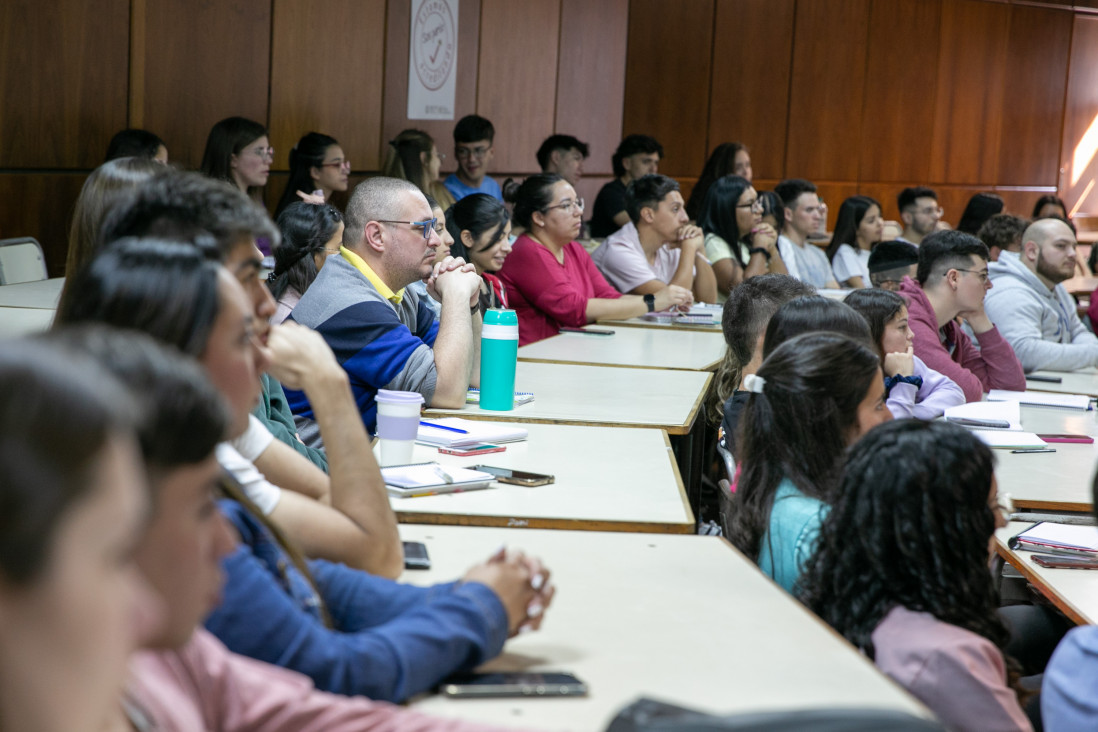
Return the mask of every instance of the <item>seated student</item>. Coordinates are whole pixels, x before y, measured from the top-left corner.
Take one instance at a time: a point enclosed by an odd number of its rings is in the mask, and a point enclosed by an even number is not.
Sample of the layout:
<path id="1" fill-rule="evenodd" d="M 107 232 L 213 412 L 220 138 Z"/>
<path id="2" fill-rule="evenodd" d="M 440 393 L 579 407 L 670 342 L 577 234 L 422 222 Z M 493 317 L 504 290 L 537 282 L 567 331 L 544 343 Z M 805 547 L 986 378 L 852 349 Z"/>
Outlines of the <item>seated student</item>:
<path id="1" fill-rule="evenodd" d="M 778 242 L 778 247 L 789 274 L 818 288 L 838 289 L 827 254 L 808 240 L 825 222 L 815 184 L 802 179 L 789 179 L 781 182 L 773 189 L 782 201 L 784 209 L 784 219 Z"/>
<path id="2" fill-rule="evenodd" d="M 590 256 L 610 283 L 620 292 L 639 295 L 654 294 L 672 284 L 692 291 L 695 302 L 716 302 L 717 292 L 713 270 L 705 256 L 702 230 L 690 224 L 686 215 L 678 183 L 665 176 L 655 174 L 644 176 L 628 184 L 626 202 L 630 222 L 609 236 Z"/>
<path id="3" fill-rule="evenodd" d="M 347 190 L 351 164 L 337 140 L 325 134 L 310 131 L 296 143 L 289 153 L 289 179 L 275 209 L 275 219 L 280 218 L 287 207 L 296 202 L 324 203 L 330 201 L 334 192 Z"/>
<path id="4" fill-rule="evenodd" d="M 994 530 L 1006 524 L 998 504 L 991 451 L 967 430 L 947 423 L 903 420 L 874 430 L 851 449 L 829 512 L 820 530 L 816 553 L 806 564 L 800 594 L 805 604 L 875 662 L 878 668 L 926 704 L 951 731 L 1032 730 L 1019 701 L 1018 675 L 1003 653 L 1009 633 L 997 613 L 998 598 L 988 566 Z"/>
<path id="5" fill-rule="evenodd" d="M 380 173 L 387 177 L 403 179 L 415 184 L 425 196 L 440 203 L 444 210 L 454 203 L 454 198 L 439 179 L 442 162 L 446 156 L 438 151 L 436 143 L 428 133 L 417 129 L 405 129 L 387 144 L 385 158 Z M 493 180 L 488 178 L 484 185 L 494 184 Z M 486 154 L 490 160 L 491 152 Z"/>
<path id="6" fill-rule="evenodd" d="M 241 117 L 230 117 L 217 122 L 209 133 L 200 168 L 201 172 L 211 178 L 232 184 L 258 203 L 262 202 L 263 190 L 268 181 L 270 168 L 274 158 L 274 149 L 270 145 L 267 129 L 260 123 Z"/>
<path id="7" fill-rule="evenodd" d="M 941 373 L 961 387 L 968 402 L 980 401 L 989 389 L 1025 390 L 1026 384 L 1022 367 L 1010 346 L 984 312 L 984 294 L 993 286 L 988 278 L 987 247 L 974 237 L 954 230 L 931 233 L 920 245 L 917 281 L 905 277 L 899 292 L 907 298 L 914 339 L 914 352 L 930 368 Z M 959 316 L 968 321 L 981 347 L 974 348 L 968 336 L 954 320 Z"/>
<path id="8" fill-rule="evenodd" d="M 152 509 L 135 555 L 146 579 L 166 602 L 163 622 L 131 661 L 131 675 L 117 712 L 128 718 L 116 720 L 140 729 L 219 729 L 228 732 L 292 730 L 447 729 L 451 726 L 392 706 L 317 692 L 305 676 L 231 653 L 209 632 L 195 627 L 217 603 L 223 589 L 231 596 L 240 584 L 239 567 L 260 562 L 251 545 L 236 546 L 233 531 L 214 503 L 219 487 L 238 499 L 221 501 L 224 509 L 249 504 L 235 485 L 223 477 L 213 451 L 234 417 L 192 362 L 138 335 L 105 328 L 82 327 L 51 334 L 60 356 L 90 354 L 131 388 L 140 406 L 139 436 L 149 478 Z M 331 604 L 321 605 L 333 627 L 326 651 L 332 654 L 339 635 L 367 636 L 370 623 L 389 631 L 390 646 L 375 645 L 387 674 L 422 674 L 431 642 L 448 634 L 443 602 L 429 603 L 430 599 L 448 598 L 454 606 L 465 600 L 473 613 L 524 613 L 524 597 L 542 598 L 532 590 L 520 592 L 503 607 L 490 586 L 513 573 L 529 580 L 540 568 L 531 560 L 509 558 L 473 569 L 463 585 L 428 588 L 405 587 L 333 564 L 303 561 L 297 552 L 279 555 L 283 571 L 262 583 L 255 567 L 248 588 L 256 592 L 312 592 L 313 583 L 325 589 Z M 418 615 L 438 618 L 433 637 L 406 637 L 397 618 Z M 269 556 L 275 554 L 279 535 L 254 518 L 252 540 L 261 539 Z M 425 654 L 402 666 L 399 660 L 409 645 Z M 266 615 L 256 614 L 244 622 L 265 621 Z M 223 588 L 222 560 L 230 578 Z M 467 598 L 477 598 L 484 605 L 473 607 Z"/>
<path id="9" fill-rule="evenodd" d="M 281 242 L 274 248 L 275 266 L 268 278 L 268 286 L 278 305 L 276 312 L 271 318 L 272 325 L 282 323 L 289 315 L 303 294 L 313 282 L 329 256 L 339 253 L 344 229 L 343 215 L 336 208 L 328 204 L 314 204 L 298 201 L 287 206 L 278 217 L 277 223 L 281 236 Z"/>
<path id="10" fill-rule="evenodd" d="M 148 508 L 144 471 L 134 430 L 136 411 L 125 389 L 89 358 L 68 358 L 34 340 L 7 340 L 0 352 L 0 463 L 5 471 L 0 483 L 0 682 L 0 728 L 7 730 L 53 730 L 100 732 L 115 710 L 130 653 L 160 629 L 164 609 L 135 569 L 134 549 L 144 530 Z"/>
<path id="11" fill-rule="evenodd" d="M 447 226 L 447 218 L 440 203 L 432 195 L 424 194 L 436 220 L 434 228 L 439 237 L 441 245 L 437 248 L 433 264 L 441 264 L 452 255 L 450 251 L 454 241 Z M 436 324 L 441 316 L 441 303 L 430 296 L 426 280 L 417 280 L 406 286 L 408 290 L 415 293 L 419 298 L 421 302 L 425 302 L 432 310 Z M 473 194 L 479 196 L 484 194 Z"/>
<path id="12" fill-rule="evenodd" d="M 322 407 L 321 427 L 329 438 L 330 480 L 295 453 L 286 450 L 282 466 L 276 453 L 270 483 L 252 462 L 226 442 L 218 447 L 218 456 L 226 469 L 238 476 L 254 503 L 312 556 L 323 557 L 393 577 L 403 569 L 402 547 L 384 484 L 351 396 L 347 378 L 318 334 L 297 326 L 277 326 L 264 346 L 255 336 L 255 317 L 243 289 L 224 267 L 206 259 L 195 243 L 131 239 L 115 242 L 74 280 L 70 309 L 58 313 L 57 325 L 92 321 L 145 332 L 200 360 L 223 395 L 240 410 L 228 439 L 246 436 L 252 423 L 248 414 L 260 396 L 260 373 L 270 363 L 291 386 L 304 387 Z M 257 448 L 265 465 L 273 462 L 266 455 L 282 445 L 267 435 L 268 445 Z M 320 481 L 321 496 L 313 490 Z"/>
<path id="13" fill-rule="evenodd" d="M 1038 198 L 1033 208 L 1032 219 L 1035 220 L 1048 217 L 1055 217 L 1068 220 L 1067 208 L 1063 200 L 1054 194 L 1047 194 Z"/>
<path id="14" fill-rule="evenodd" d="M 732 454 L 736 454 L 736 427 L 741 412 L 751 393 L 743 389 L 743 377 L 756 372 L 762 361 L 763 342 L 768 324 L 774 313 L 784 304 L 796 298 L 815 294 L 815 289 L 787 275 L 769 274 L 748 279 L 732 290 L 724 305 L 722 315 L 722 329 L 728 348 L 717 375 L 717 395 L 721 409 L 721 430 L 719 438 Z"/>
<path id="15" fill-rule="evenodd" d="M 346 210 L 346 225 L 341 256 L 331 258 L 295 308 L 290 319 L 322 334 L 348 374 L 362 420 L 372 435 L 377 423 L 376 393 L 380 389 L 420 392 L 427 406 L 456 408 L 464 406 L 469 385 L 478 385 L 481 318 L 479 307 L 480 278 L 472 265 L 451 257 L 435 265 L 436 252 L 442 241 L 435 229 L 438 222 L 422 192 L 410 182 L 377 176 L 357 185 Z M 308 396 L 291 390 L 286 394 L 306 443 L 317 439 L 309 424 L 316 416 Z M 438 324 L 430 307 L 406 287 L 418 280 L 427 280 L 428 294 L 442 304 Z"/>
<path id="16" fill-rule="evenodd" d="M 605 238 L 630 222 L 626 202 L 626 189 L 631 182 L 645 175 L 658 173 L 658 162 L 663 156 L 663 146 L 651 136 L 633 134 L 623 139 L 612 157 L 614 178 L 600 189 L 593 206 L 590 231 L 592 237 Z"/>
<path id="17" fill-rule="evenodd" d="M 896 200 L 904 226 L 903 233 L 896 240 L 919 246 L 924 238 L 939 229 L 939 225 L 944 212 L 938 203 L 936 192 L 928 187 L 918 186 L 903 189 Z"/>
<path id="18" fill-rule="evenodd" d="M 956 229 L 961 232 L 977 236 L 979 231 L 992 216 L 1001 214 L 1005 205 L 1002 197 L 994 193 L 981 192 L 972 195 L 966 205 Z"/>
<path id="19" fill-rule="evenodd" d="M 743 178 L 750 184 L 753 174 L 749 152 L 746 146 L 738 142 L 725 142 L 714 148 L 692 190 L 686 205 L 686 212 L 690 219 L 700 224 L 705 199 L 711 186 L 718 180 L 727 176 L 737 176 Z"/>
<path id="20" fill-rule="evenodd" d="M 482 281 L 479 300 L 482 314 L 489 308 L 509 308 L 507 292 L 498 274 L 511 250 L 510 235 L 511 230 L 510 213 L 502 203 L 485 194 L 473 194 L 454 204 L 449 210 L 445 219 L 449 240 L 448 252 L 453 256 L 473 264 Z"/>
<path id="21" fill-rule="evenodd" d="M 752 187 L 747 179 L 739 176 L 723 176 L 711 185 L 698 216 L 698 225 L 705 234 L 705 254 L 711 264 L 716 279 L 718 301 L 723 302 L 734 288 L 747 279 L 766 273 L 786 274 L 786 267 L 777 246 L 777 234 L 773 225 L 763 221 L 763 213 L 766 208 L 765 198 Z M 771 206 L 780 199 L 772 195 Z"/>
<path id="22" fill-rule="evenodd" d="M 882 363 L 886 386 L 887 405 L 893 417 L 929 420 L 941 417 L 945 409 L 966 403 L 964 394 L 960 387 L 943 375 L 928 368 L 913 352 L 913 334 L 909 324 L 909 316 L 905 300 L 895 292 L 879 289 L 865 289 L 851 293 L 843 302 L 865 318 Z"/>
<path id="23" fill-rule="evenodd" d="M 872 250 L 881 240 L 884 224 L 879 203 L 868 196 L 853 196 L 844 200 L 840 207 L 831 241 L 826 250 L 836 281 L 844 287 L 859 289 L 870 286 L 868 262 Z"/>
<path id="24" fill-rule="evenodd" d="M 458 165 L 458 170 L 446 178 L 443 183 L 447 191 L 452 195 L 455 202 L 467 195 L 475 193 L 485 193 L 503 201 L 502 192 L 498 183 L 487 175 L 487 168 L 493 156 L 494 127 L 490 121 L 477 115 L 467 115 L 457 122 L 453 131 L 455 157 Z"/>
<path id="25" fill-rule="evenodd" d="M 572 186 L 555 174 L 537 174 L 527 178 L 515 193 L 513 219 L 526 232 L 515 241 L 499 273 L 519 322 L 519 345 L 524 345 L 556 335 L 562 326 L 579 327 L 603 318 L 632 318 L 648 312 L 690 305 L 692 296 L 689 290 L 672 285 L 655 294 L 637 295 L 622 295 L 606 282 L 583 247 L 575 239 L 580 230 L 584 205 Z"/>
<path id="26" fill-rule="evenodd" d="M 111 139 L 108 145 L 105 162 L 121 158 L 130 157 L 142 158 L 154 161 L 162 165 L 167 165 L 169 161 L 168 151 L 163 140 L 153 133 L 145 130 L 132 128 L 119 131 Z"/>
<path id="27" fill-rule="evenodd" d="M 995 288 L 987 294 L 984 305 L 988 316 L 998 327 L 1013 349 L 1026 372 L 1045 369 L 1068 371 L 1098 365 L 1098 338 L 1079 320 L 1074 299 L 1061 283 L 1073 277 L 1076 264 L 1076 237 L 1066 223 L 1050 218 L 1033 222 L 1023 234 L 1023 247 L 1020 253 L 1007 252 L 987 267 Z"/>
<path id="28" fill-rule="evenodd" d="M 918 248 L 909 243 L 895 240 L 881 242 L 871 251 L 867 264 L 872 287 L 895 292 L 899 290 L 904 277 L 915 278 L 918 262 Z"/>
<path id="29" fill-rule="evenodd" d="M 761 570 L 789 592 L 793 592 L 806 559 L 812 554 L 820 521 L 834 497 L 845 450 L 871 428 L 892 418 L 885 404 L 883 381 L 878 358 L 866 344 L 833 332 L 805 333 L 781 344 L 763 362 L 756 374 L 745 379 L 745 388 L 752 393 L 744 410 L 738 440 L 741 474 L 733 498 L 727 537 L 737 548 L 758 564 Z"/>
<path id="30" fill-rule="evenodd" d="M 536 154 L 536 158 L 543 173 L 554 173 L 560 176 L 570 184 L 575 186 L 583 174 L 583 162 L 589 155 L 589 146 L 571 135 L 555 134 L 543 141 Z"/>
<path id="31" fill-rule="evenodd" d="M 988 247 L 991 262 L 997 262 L 1002 251 L 1018 253 L 1022 250 L 1022 236 L 1029 223 L 1017 216 L 1002 213 L 991 216 L 980 228 L 976 236 Z"/>

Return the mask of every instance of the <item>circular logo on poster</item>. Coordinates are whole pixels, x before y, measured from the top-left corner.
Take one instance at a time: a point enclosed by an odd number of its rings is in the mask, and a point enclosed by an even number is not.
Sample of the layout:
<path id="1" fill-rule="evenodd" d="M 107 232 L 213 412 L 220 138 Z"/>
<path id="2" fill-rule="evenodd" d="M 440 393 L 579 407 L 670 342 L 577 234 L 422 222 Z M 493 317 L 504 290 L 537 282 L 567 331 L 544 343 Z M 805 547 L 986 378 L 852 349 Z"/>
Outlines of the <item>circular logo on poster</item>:
<path id="1" fill-rule="evenodd" d="M 455 23 L 448 3 L 443 0 L 425 0 L 414 18 L 412 34 L 413 55 L 415 71 L 422 85 L 432 91 L 441 88 L 453 70 L 456 50 Z"/>

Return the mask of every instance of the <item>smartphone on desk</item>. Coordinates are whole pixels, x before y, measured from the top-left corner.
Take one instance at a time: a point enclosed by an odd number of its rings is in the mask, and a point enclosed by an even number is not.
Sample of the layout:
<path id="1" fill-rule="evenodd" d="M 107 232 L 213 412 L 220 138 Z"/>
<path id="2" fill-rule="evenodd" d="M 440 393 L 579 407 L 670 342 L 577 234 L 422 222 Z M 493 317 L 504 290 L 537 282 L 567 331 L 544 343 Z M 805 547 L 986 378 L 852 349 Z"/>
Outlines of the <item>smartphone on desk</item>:
<path id="1" fill-rule="evenodd" d="M 442 682 L 439 689 L 444 695 L 455 698 L 498 698 L 533 697 L 583 696 L 587 694 L 587 686 L 572 674 L 555 672 L 499 672 L 495 673 L 470 673 L 455 675 Z"/>
<path id="2" fill-rule="evenodd" d="M 427 570 L 431 568 L 431 564 L 426 545 L 420 542 L 403 541 L 404 564 L 406 570 Z"/>
<path id="3" fill-rule="evenodd" d="M 464 457 L 480 455 L 505 451 L 507 446 L 484 443 L 477 444 L 458 447 L 439 447 L 437 451 L 441 454 L 445 454 Z"/>
<path id="4" fill-rule="evenodd" d="M 480 465 L 476 465 L 471 469 L 489 473 L 496 477 L 497 482 L 528 487 L 533 487 L 547 485 L 555 482 L 555 477 L 551 475 Z"/>
<path id="5" fill-rule="evenodd" d="M 1094 438 L 1089 435 L 1065 433 L 1063 434 L 1038 434 L 1038 437 L 1048 443 L 1066 443 L 1093 444 Z"/>
<path id="6" fill-rule="evenodd" d="M 1061 555 L 1033 554 L 1033 560 L 1039 565 L 1046 568 L 1092 569 L 1098 569 L 1098 557 L 1088 557 Z"/>

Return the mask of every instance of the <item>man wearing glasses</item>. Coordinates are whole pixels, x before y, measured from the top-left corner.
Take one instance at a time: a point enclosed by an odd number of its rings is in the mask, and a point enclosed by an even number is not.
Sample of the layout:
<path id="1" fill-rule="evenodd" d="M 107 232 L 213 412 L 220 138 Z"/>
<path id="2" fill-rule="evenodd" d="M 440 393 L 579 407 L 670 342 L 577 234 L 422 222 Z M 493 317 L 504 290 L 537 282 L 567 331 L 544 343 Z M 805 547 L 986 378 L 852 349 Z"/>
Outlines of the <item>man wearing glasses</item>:
<path id="1" fill-rule="evenodd" d="M 478 384 L 479 345 L 482 322 L 478 305 L 480 279 L 472 265 L 452 256 L 435 265 L 436 250 L 441 244 L 429 204 L 414 183 L 377 176 L 357 185 L 347 206 L 341 255 L 329 257 L 315 280 L 294 309 L 290 319 L 316 330 L 323 336 L 350 377 L 354 397 L 368 431 L 376 431 L 376 393 L 378 389 L 420 392 L 429 406 L 455 409 L 464 405 L 468 386 Z M 428 294 L 442 305 L 438 323 L 429 304 L 406 287 L 418 280 L 426 280 Z M 289 395 L 294 414 L 311 420 L 311 407 L 301 394 Z"/>
<path id="2" fill-rule="evenodd" d="M 1011 346 L 995 327 L 984 311 L 984 295 L 992 286 L 988 274 L 988 249 L 978 238 L 958 231 L 948 230 L 933 233 L 925 238 L 920 245 L 916 281 L 906 277 L 898 291 L 909 300 L 909 320 L 914 336 L 914 354 L 931 369 L 944 375 L 961 387 L 968 402 L 980 401 L 984 393 L 993 389 L 1025 391 L 1026 383 L 1022 367 Z M 978 351 L 956 320 L 959 315 L 970 326 L 979 344 Z"/>
<path id="3" fill-rule="evenodd" d="M 904 188 L 898 196 L 897 202 L 904 228 L 902 235 L 898 240 L 907 242 L 918 246 L 924 238 L 935 231 L 938 223 L 944 214 L 944 210 L 939 205 L 935 191 L 927 187 L 919 186 Z"/>
<path id="4" fill-rule="evenodd" d="M 487 176 L 487 168 L 493 157 L 494 126 L 488 119 L 475 115 L 467 115 L 457 122 L 453 133 L 458 170 L 446 178 L 443 184 L 456 201 L 466 196 L 476 193 L 485 193 L 503 202 L 500 185 L 493 179 Z"/>

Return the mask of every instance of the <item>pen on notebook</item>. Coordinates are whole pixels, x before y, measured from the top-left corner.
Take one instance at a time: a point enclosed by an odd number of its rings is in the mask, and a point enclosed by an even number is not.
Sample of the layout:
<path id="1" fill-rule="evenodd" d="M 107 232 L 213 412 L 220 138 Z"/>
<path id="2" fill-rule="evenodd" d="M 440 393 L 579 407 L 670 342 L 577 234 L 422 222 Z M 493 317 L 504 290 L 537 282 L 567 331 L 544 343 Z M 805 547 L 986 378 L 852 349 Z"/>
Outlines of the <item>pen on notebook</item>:
<path id="1" fill-rule="evenodd" d="M 1019 449 L 1011 450 L 1012 454 L 1045 453 L 1055 453 L 1057 450 L 1050 448 L 1040 448 L 1036 449 Z"/>
<path id="2" fill-rule="evenodd" d="M 468 431 L 463 429 L 432 423 L 425 421 L 421 421 L 418 423 L 422 426 L 427 426 L 433 428 L 457 433 L 464 434 L 468 434 Z"/>
<path id="3" fill-rule="evenodd" d="M 441 467 L 436 465 L 433 468 L 434 473 L 442 480 L 447 484 L 452 484 L 454 481 L 453 477 Z"/>
<path id="4" fill-rule="evenodd" d="M 1039 382 L 1054 383 L 1062 383 L 1062 378 L 1060 377 L 1040 375 L 1032 375 L 1032 374 L 1025 377 L 1027 380 Z"/>

